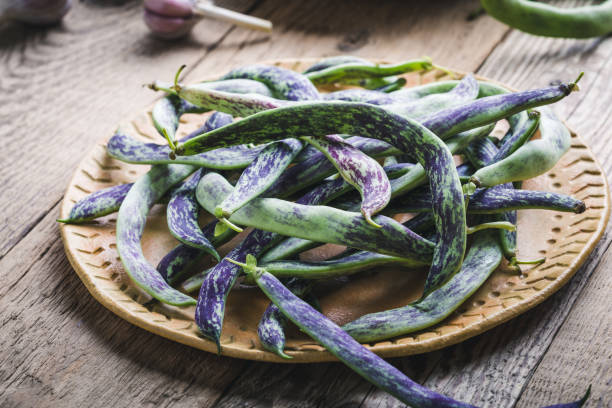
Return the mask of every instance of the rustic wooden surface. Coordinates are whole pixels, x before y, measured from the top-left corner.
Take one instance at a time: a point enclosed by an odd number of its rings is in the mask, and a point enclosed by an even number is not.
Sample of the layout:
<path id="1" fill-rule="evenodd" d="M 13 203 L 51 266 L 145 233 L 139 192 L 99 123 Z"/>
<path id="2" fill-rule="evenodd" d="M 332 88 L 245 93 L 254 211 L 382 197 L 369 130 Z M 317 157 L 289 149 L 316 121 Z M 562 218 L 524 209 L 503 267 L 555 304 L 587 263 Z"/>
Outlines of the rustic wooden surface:
<path id="1" fill-rule="evenodd" d="M 45 30 L 4 23 L 0 27 L 0 131 L 2 140 L 0 254 L 0 407 L 112 406 L 295 407 L 394 407 L 403 405 L 374 388 L 340 364 L 286 365 L 255 363 L 214 356 L 166 340 L 128 324 L 99 305 L 88 293 L 66 260 L 55 221 L 65 185 L 81 156 L 123 117 L 151 102 L 156 96 L 138 85 L 156 78 L 166 78 L 182 63 L 188 64 L 191 79 L 238 64 L 272 58 L 345 54 L 396 59 L 428 55 L 439 63 L 479 73 L 524 89 L 571 78 L 584 69 L 582 91 L 555 108 L 590 145 L 610 176 L 612 169 L 610 129 L 612 122 L 612 38 L 579 41 L 536 38 L 508 29 L 485 15 L 468 22 L 465 17 L 477 7 L 477 1 L 387 1 L 289 2 L 277 0 L 223 1 L 223 5 L 273 20 L 276 26 L 272 36 L 230 27 L 222 23 L 202 22 L 188 41 L 170 44 L 150 38 L 140 19 L 140 2 L 87 0 L 76 3 L 62 26 Z M 610 292 L 612 281 L 609 228 L 595 251 L 569 284 L 537 308 L 483 335 L 438 352 L 390 361 L 427 386 L 482 407 L 534 407 L 578 397 L 590 383 L 594 394 L 587 407 L 609 407 L 612 392 Z"/>

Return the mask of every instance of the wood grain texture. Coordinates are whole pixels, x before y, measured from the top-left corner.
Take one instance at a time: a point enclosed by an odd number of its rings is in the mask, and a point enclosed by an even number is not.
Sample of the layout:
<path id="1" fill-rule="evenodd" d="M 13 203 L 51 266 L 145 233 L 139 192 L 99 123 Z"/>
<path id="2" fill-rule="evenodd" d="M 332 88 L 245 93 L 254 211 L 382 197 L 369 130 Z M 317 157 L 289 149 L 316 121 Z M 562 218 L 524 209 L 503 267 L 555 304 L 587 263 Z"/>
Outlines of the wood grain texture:
<path id="1" fill-rule="evenodd" d="M 486 16 L 464 25 L 462 13 L 475 10 L 478 1 L 346 2 L 296 2 L 266 1 L 247 4 L 256 16 L 285 18 L 271 38 L 236 29 L 228 33 L 228 25 L 210 22 L 201 24 L 190 41 L 171 47 L 148 37 L 138 15 L 139 2 L 90 1 L 76 3 L 64 26 L 72 29 L 39 30 L 0 26 L 0 104 L 2 140 L 29 138 L 26 150 L 14 142 L 3 148 L 0 204 L 2 208 L 0 270 L 4 283 L 0 288 L 0 406 L 14 407 L 51 406 L 212 406 L 256 406 L 345 407 L 358 405 L 375 407 L 398 406 L 397 401 L 376 391 L 339 363 L 292 367 L 218 358 L 147 333 L 117 318 L 92 299 L 64 258 L 55 222 L 64 187 L 81 156 L 106 132 L 74 132 L 84 124 L 104 123 L 111 127 L 128 112 L 146 105 L 154 98 L 148 91 L 131 87 L 154 77 L 166 78 L 180 63 L 200 64 L 192 79 L 221 64 L 229 66 L 258 59 L 350 53 L 366 56 L 413 57 L 426 53 L 442 63 L 468 70 L 477 69 L 498 43 L 502 46 L 488 59 L 483 74 L 514 84 L 539 85 L 541 80 L 562 78 L 557 73 L 591 67 L 598 79 L 574 97 L 584 100 L 580 105 L 569 104 L 570 125 L 588 140 L 610 175 L 610 142 L 595 137 L 610 126 L 609 40 L 594 41 L 545 40 L 513 32 L 502 42 L 507 29 Z M 496 407 L 496 393 L 516 378 L 503 376 L 522 360 L 527 342 L 512 349 L 511 354 L 500 351 L 509 338 L 538 336 L 537 322 L 541 319 L 566 319 L 566 325 L 556 322 L 549 337 L 562 336 L 574 314 L 550 312 L 559 309 L 568 311 L 596 265 L 598 274 L 609 273 L 611 260 L 602 257 L 611 242 L 607 236 L 580 273 L 555 297 L 521 318 L 459 346 L 421 356 L 390 360 L 422 383 L 442 362 L 448 377 L 460 378 L 468 363 L 455 363 L 463 352 L 486 353 L 476 371 L 494 363 L 503 368 L 486 371 L 487 386 L 471 370 L 466 388 L 456 395 L 451 387 L 445 391 L 456 396 L 478 394 L 491 401 L 484 406 Z M 581 347 L 570 332 L 558 341 L 538 343 L 533 364 L 546 364 L 546 351 L 568 354 L 564 364 L 575 365 L 595 349 Z M 538 390 L 554 390 L 561 400 L 576 397 L 571 378 L 556 383 L 555 372 L 542 369 L 532 374 Z M 596 300 L 585 307 L 589 317 L 606 305 L 605 298 L 587 285 L 580 298 Z M 605 392 L 605 379 L 585 365 L 575 389 L 585 381 L 598 383 Z M 523 392 L 519 407 L 539 406 L 545 395 Z M 596 334 L 597 321 L 580 316 L 585 331 Z M 243 2 L 217 1 L 239 10 Z M 391 36 L 381 18 L 386 16 L 394 28 Z M 264 374 L 272 385 L 258 392 Z M 527 377 L 519 379 L 524 390 L 533 387 Z M 606 406 L 607 402 L 595 399 L 587 407 Z M 416 38 L 428 42 L 428 49 L 422 48 Z M 534 365 L 523 368 L 533 373 Z M 331 6 L 335 11 L 325 17 Z"/>

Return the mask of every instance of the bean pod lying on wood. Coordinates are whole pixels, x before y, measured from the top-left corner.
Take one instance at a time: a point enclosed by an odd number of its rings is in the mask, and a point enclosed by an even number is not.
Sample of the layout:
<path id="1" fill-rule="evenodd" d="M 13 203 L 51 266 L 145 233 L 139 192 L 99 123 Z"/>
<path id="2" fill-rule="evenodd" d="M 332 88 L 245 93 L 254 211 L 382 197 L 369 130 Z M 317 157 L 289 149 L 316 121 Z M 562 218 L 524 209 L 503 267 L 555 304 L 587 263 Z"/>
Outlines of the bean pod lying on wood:
<path id="1" fill-rule="evenodd" d="M 150 171 L 133 183 L 104 189 L 78 201 L 64 222 L 83 223 L 119 210 L 117 225 L 117 249 L 126 271 L 135 283 L 157 300 L 176 306 L 195 306 L 195 322 L 203 336 L 215 342 L 222 354 L 221 336 L 228 294 L 236 284 L 256 285 L 272 300 L 261 319 L 257 331 L 263 348 L 288 359 L 292 350 L 285 350 L 285 326 L 289 320 L 359 374 L 407 404 L 417 407 L 472 407 L 421 387 L 357 342 L 381 341 L 431 327 L 449 316 L 489 278 L 505 257 L 516 260 L 516 210 L 535 208 L 579 213 L 585 210 L 585 203 L 563 194 L 514 188 L 511 182 L 532 178 L 550 169 L 569 148 L 570 133 L 548 106 L 577 90 L 576 82 L 513 93 L 499 86 L 477 80 L 472 76 L 399 90 L 407 80 L 395 76 L 414 70 L 426 71 L 435 67 L 428 59 L 382 65 L 352 56 L 326 58 L 300 74 L 277 66 L 251 65 L 233 70 L 218 80 L 193 84 L 178 83 L 178 71 L 173 84 L 156 81 L 151 87 L 169 93 L 153 107 L 153 123 L 168 145 L 141 142 L 120 131 L 108 142 L 108 153 L 113 157 L 133 164 L 154 164 Z M 385 264 L 403 268 L 430 267 L 422 297 L 411 304 L 362 316 L 340 328 L 300 298 L 316 295 L 321 281 L 346 277 Z M 167 215 L 169 231 L 179 242 L 155 268 L 147 262 L 140 243 L 149 209 L 169 196 Z M 304 251 L 329 242 L 348 247 L 336 257 L 315 262 L 299 259 Z M 178 141 L 181 114 L 202 114 L 215 109 L 206 125 Z M 222 259 L 216 249 L 237 234 L 232 229 L 254 228 Z M 369 88 L 320 93 L 314 84 L 350 84 Z M 507 120 L 511 128 L 500 141 L 491 133 L 500 120 Z M 198 269 L 199 259 L 209 253 L 218 263 L 204 270 Z M 199 215 L 204 211 L 219 219 L 201 227 Z M 390 217 L 408 212 L 418 214 L 403 224 Z M 199 289 L 197 300 L 186 294 Z M 559 406 L 581 406 L 584 400 Z M 538 130 L 542 138 L 529 140 Z M 466 236 L 475 234 L 469 246 Z M 465 162 L 457 167 L 456 156 Z"/>

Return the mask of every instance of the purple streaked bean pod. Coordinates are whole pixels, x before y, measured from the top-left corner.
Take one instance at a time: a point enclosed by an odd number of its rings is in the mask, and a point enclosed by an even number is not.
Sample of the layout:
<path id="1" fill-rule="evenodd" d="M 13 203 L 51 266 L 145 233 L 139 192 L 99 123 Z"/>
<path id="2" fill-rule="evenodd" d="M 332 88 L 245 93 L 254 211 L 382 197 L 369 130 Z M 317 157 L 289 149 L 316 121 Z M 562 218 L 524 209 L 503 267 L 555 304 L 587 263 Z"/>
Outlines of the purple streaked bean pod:
<path id="1" fill-rule="evenodd" d="M 276 278 L 264 269 L 256 266 L 253 258 L 249 257 L 244 267 L 247 273 L 251 275 L 261 289 L 280 310 L 290 320 L 339 359 L 360 375 L 375 385 L 396 397 L 404 403 L 417 407 L 425 408 L 460 407 L 466 408 L 474 406 L 456 401 L 428 389 L 411 380 L 400 371 L 357 342 L 334 323 L 291 292 Z"/>
<path id="2" fill-rule="evenodd" d="M 234 191 L 214 210 L 213 214 L 219 219 L 224 220 L 228 218 L 237 210 L 249 202 L 263 193 L 276 181 L 302 149 L 302 143 L 296 139 L 286 139 L 281 141 L 272 143 L 266 146 L 252 163 L 245 169 L 236 183 Z"/>
<path id="3" fill-rule="evenodd" d="M 195 303 L 194 299 L 170 287 L 156 269 L 148 263 L 143 253 L 141 245 L 141 239 L 145 224 L 147 215 L 151 207 L 171 188 L 195 171 L 196 167 L 184 165 L 156 165 L 136 182 L 130 190 L 122 203 L 118 214 L 116 231 L 117 249 L 125 270 L 132 280 L 136 284 L 152 296 L 162 302 L 179 306 L 191 305 Z"/>
<path id="4" fill-rule="evenodd" d="M 344 211 L 321 205 L 308 205 L 272 198 L 257 198 L 234 213 L 230 220 L 238 224 L 263 229 L 280 234 L 348 246 L 364 250 L 412 259 L 416 262 L 428 263 L 434 250 L 434 245 L 406 228 L 395 220 L 382 216 L 375 217 L 375 221 L 383 227 L 376 228 L 367 223 L 360 214 Z M 201 178 L 196 194 L 198 201 L 203 208 L 210 211 L 234 189 L 220 174 L 210 173 Z"/>
<path id="5" fill-rule="evenodd" d="M 171 94 L 159 100 L 154 106 L 152 112 L 152 119 L 154 125 L 161 135 L 174 142 L 176 131 L 179 125 L 179 118 L 186 113 L 204 113 L 207 109 L 192 104 L 180 98 L 176 95 Z M 246 93 L 257 94 L 265 96 L 271 96 L 269 89 L 263 84 L 259 82 L 245 79 L 237 79 L 233 80 L 208 82 L 203 86 L 209 89 L 218 91 L 244 94 Z"/>
<path id="6" fill-rule="evenodd" d="M 284 352 L 285 338 L 284 328 L 287 323 L 287 319 L 278 308 L 272 302 L 266 309 L 258 325 L 258 336 L 262 345 L 265 349 L 274 353 L 283 358 L 288 359 L 293 358 Z M 284 285 L 295 295 L 302 298 L 311 290 L 313 282 L 311 281 L 299 279 L 290 279 Z"/>
<path id="7" fill-rule="evenodd" d="M 193 278 L 191 282 L 195 281 L 196 285 L 200 284 L 200 291 L 196 308 L 196 323 L 205 336 L 215 341 L 221 352 L 220 337 L 223 322 L 226 299 L 238 276 L 240 268 L 228 261 L 228 256 L 232 259 L 244 259 L 248 253 L 262 253 L 283 238 L 278 234 L 255 229 L 217 265 L 209 271 Z M 307 206 L 323 203 L 331 200 L 337 196 L 338 189 L 345 183 L 341 180 L 324 183 L 302 197 L 297 202 Z M 221 183 L 217 186 L 212 187 L 224 190 L 226 197 L 231 191 L 231 187 L 226 180 L 219 176 Z M 207 193 L 200 194 L 200 185 L 205 181 L 202 179 L 196 194 L 198 201 L 203 201 Z M 220 198 L 211 208 L 215 208 L 224 198 Z M 184 282 L 183 288 L 189 289 L 189 282 Z M 202 284 L 198 283 L 201 278 Z"/>
<path id="8" fill-rule="evenodd" d="M 304 76 L 308 78 L 312 83 L 319 85 L 319 84 L 340 83 L 352 80 L 359 80 L 371 78 L 387 77 L 416 71 L 429 70 L 433 68 L 433 64 L 429 58 L 422 58 L 422 59 L 407 61 L 396 64 L 377 64 L 357 62 L 353 62 L 332 66 L 315 71 L 308 72 Z"/>
<path id="9" fill-rule="evenodd" d="M 504 159 L 479 169 L 472 177 L 472 182 L 478 186 L 488 187 L 500 184 L 532 178 L 544 173 L 553 167 L 570 146 L 571 136 L 569 130 L 555 115 L 550 108 L 542 107 L 540 111 L 540 127 L 541 139 L 533 140 L 525 144 Z"/>
<path id="10" fill-rule="evenodd" d="M 71 224 L 83 223 L 118 211 L 121 204 L 134 183 L 129 183 L 110 187 L 97 191 L 78 201 L 72 208 L 67 218 L 56 220 L 59 222 Z"/>
<path id="11" fill-rule="evenodd" d="M 111 157 L 124 162 L 136 164 L 187 164 L 195 166 L 223 170 L 240 169 L 249 165 L 266 146 L 253 146 L 241 145 L 218 149 L 208 152 L 191 156 L 174 156 L 174 160 L 170 158 L 172 151 L 168 145 L 161 145 L 154 143 L 146 143 L 135 139 L 118 130 L 109 141 L 107 145 L 107 152 Z"/>
<path id="12" fill-rule="evenodd" d="M 378 341 L 406 334 L 429 327 L 441 321 L 448 316 L 455 310 L 473 293 L 480 287 L 501 262 L 502 256 L 501 249 L 493 231 L 485 230 L 475 234 L 475 239 L 467 254 L 460 271 L 439 288 L 417 302 L 398 308 L 364 315 L 342 327 L 347 333 L 358 341 L 363 342 Z"/>
<path id="13" fill-rule="evenodd" d="M 355 187 L 360 193 L 362 198 L 361 211 L 367 222 L 376 227 L 380 227 L 372 219 L 373 215 L 377 213 L 387 205 L 391 197 L 391 187 L 385 171 L 379 163 L 337 135 L 329 135 L 322 138 L 305 138 L 308 142 L 318 148 L 334 165 L 344 180 Z"/>
<path id="14" fill-rule="evenodd" d="M 385 105 L 385 108 L 398 114 L 409 117 L 416 120 L 422 120 L 440 111 L 465 104 L 476 99 L 479 91 L 479 84 L 472 75 L 466 75 L 454 88 L 448 92 L 429 95 L 415 101 L 396 104 Z"/>
<path id="15" fill-rule="evenodd" d="M 559 193 L 508 188 L 504 186 L 496 186 L 488 189 L 478 189 L 470 195 L 467 210 L 469 214 L 500 214 L 507 211 L 530 209 L 538 209 L 577 213 L 585 212 L 585 203 L 568 195 Z M 383 213 L 392 214 L 410 212 L 426 212 L 431 211 L 431 198 L 428 189 L 421 189 L 397 200 L 393 200 Z M 346 201 L 337 204 L 339 208 L 351 210 L 358 204 L 356 200 L 352 202 Z"/>
<path id="16" fill-rule="evenodd" d="M 147 216 L 152 206 L 168 191 L 175 185 L 197 170 L 197 167 L 186 165 L 174 164 L 172 165 L 155 165 L 133 185 L 121 204 L 117 220 L 116 232 L 117 250 L 127 273 L 136 284 L 152 296 L 162 302 L 179 306 L 196 304 L 194 299 L 170 287 L 162 276 L 146 259 L 142 250 L 141 241 Z M 205 128 L 213 129 L 213 125 L 223 124 L 227 116 L 217 116 L 206 121 Z"/>
<path id="17" fill-rule="evenodd" d="M 200 249 L 210 254 L 219 262 L 220 259 L 219 255 L 212 244 L 204 234 L 198 223 L 199 208 L 195 196 L 195 191 L 202 174 L 202 170 L 200 169 L 181 185 L 173 190 L 170 200 L 167 207 L 167 221 L 170 232 L 176 239 L 183 243 Z"/>
<path id="18" fill-rule="evenodd" d="M 249 65 L 232 70 L 221 78 L 223 80 L 241 78 L 249 79 L 262 82 L 272 91 L 274 97 L 291 101 L 298 101 L 315 100 L 319 99 L 319 93 L 315 86 L 303 75 L 294 71 L 279 67 L 263 65 Z"/>
<path id="19" fill-rule="evenodd" d="M 514 152 L 521 146 L 531 138 L 539 127 L 540 115 L 539 111 L 530 111 L 526 120 L 520 121 L 516 126 L 512 126 L 508 133 L 505 135 L 500 144 L 499 150 L 493 158 L 492 157 L 491 163 L 497 162 L 507 157 Z"/>
<path id="20" fill-rule="evenodd" d="M 395 100 L 386 93 L 378 91 L 357 89 L 348 89 L 320 95 L 323 100 L 334 100 L 358 102 L 368 103 L 376 105 L 391 105 Z"/>
<path id="21" fill-rule="evenodd" d="M 166 281 L 172 285 L 181 280 L 190 269 L 192 265 L 196 264 L 207 252 L 195 247 L 180 243 L 167 254 L 162 259 L 159 263 L 156 268 Z M 230 241 L 236 234 L 233 230 L 228 229 L 227 231 L 220 235 L 215 236 L 214 233 L 217 222 L 216 220 L 209 223 L 202 228 L 203 233 L 206 238 L 216 248 Z"/>

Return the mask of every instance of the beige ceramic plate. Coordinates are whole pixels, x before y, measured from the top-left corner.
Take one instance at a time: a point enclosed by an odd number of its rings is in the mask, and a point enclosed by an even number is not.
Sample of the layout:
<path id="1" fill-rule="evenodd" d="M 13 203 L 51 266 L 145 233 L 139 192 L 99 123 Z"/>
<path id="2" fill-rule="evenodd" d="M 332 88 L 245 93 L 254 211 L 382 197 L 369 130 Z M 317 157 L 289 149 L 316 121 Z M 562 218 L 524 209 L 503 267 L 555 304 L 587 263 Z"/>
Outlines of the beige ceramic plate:
<path id="1" fill-rule="evenodd" d="M 609 216 L 609 191 L 603 171 L 590 150 L 577 135 L 573 134 L 571 149 L 549 173 L 524 183 L 525 188 L 559 192 L 570 194 L 586 202 L 587 209 L 582 215 L 533 210 L 521 211 L 519 217 L 519 249 L 521 258 L 528 259 L 546 256 L 547 262 L 537 267 L 527 270 L 520 276 L 499 270 L 457 311 L 444 321 L 426 330 L 368 346 L 382 356 L 400 356 L 430 351 L 454 344 L 481 333 L 530 309 L 550 296 L 569 280 L 593 249 L 603 232 Z M 97 222 L 86 225 L 61 225 L 60 230 L 68 258 L 81 279 L 94 297 L 110 310 L 130 322 L 156 334 L 207 351 L 216 352 L 216 345 L 199 336 L 194 320 L 194 308 L 176 308 L 152 302 L 150 297 L 134 285 L 124 272 L 116 250 L 114 232 L 116 215 L 111 215 Z M 371 273 L 359 275 L 343 285 L 325 285 L 318 294 L 323 312 L 340 325 L 364 314 L 404 305 L 420 296 L 425 275 L 423 271 L 412 271 L 399 268 L 379 268 Z M 224 355 L 247 359 L 269 361 L 286 361 L 262 349 L 256 334 L 257 322 L 269 301 L 256 289 L 233 290 L 229 297 L 221 341 Z M 106 156 L 104 139 L 83 159 L 68 186 L 61 210 L 61 217 L 67 216 L 73 203 L 94 191 L 117 184 L 132 182 L 149 167 L 125 164 Z M 143 250 L 154 266 L 177 242 L 167 231 L 164 206 L 155 206 L 151 214 L 143 237 Z M 287 352 L 294 357 L 290 362 L 313 362 L 334 360 L 333 356 L 293 327 L 287 333 Z M 152 125 L 149 108 L 127 119 L 122 126 L 134 136 L 163 143 Z M 443 72 L 407 74 L 409 86 L 447 78 Z M 180 136 L 196 128 L 202 121 L 202 116 L 186 115 L 181 119 Z M 301 71 L 314 61 L 308 60 L 278 61 L 277 65 Z M 310 259 L 323 257 L 330 251 L 317 251 L 306 254 Z"/>

